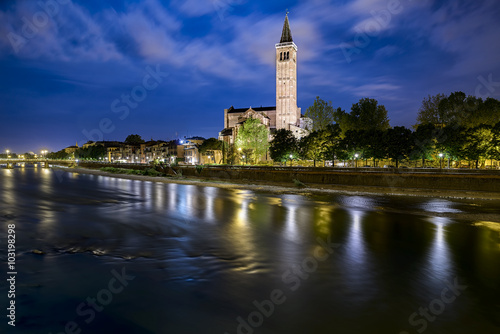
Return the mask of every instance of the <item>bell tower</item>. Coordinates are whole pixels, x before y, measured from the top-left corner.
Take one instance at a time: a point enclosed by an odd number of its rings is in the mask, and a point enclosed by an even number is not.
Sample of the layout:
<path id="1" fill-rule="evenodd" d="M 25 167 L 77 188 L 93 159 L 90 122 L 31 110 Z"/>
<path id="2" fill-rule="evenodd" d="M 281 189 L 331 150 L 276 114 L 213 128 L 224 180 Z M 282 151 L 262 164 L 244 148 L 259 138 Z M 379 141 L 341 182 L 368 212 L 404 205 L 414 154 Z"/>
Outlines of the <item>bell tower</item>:
<path id="1" fill-rule="evenodd" d="M 297 106 L 297 53 L 298 49 L 293 41 L 287 13 L 282 32 L 280 43 L 275 45 L 276 49 L 276 129 L 285 129 L 290 130 L 290 125 L 298 126 L 300 119 L 300 110 Z"/>

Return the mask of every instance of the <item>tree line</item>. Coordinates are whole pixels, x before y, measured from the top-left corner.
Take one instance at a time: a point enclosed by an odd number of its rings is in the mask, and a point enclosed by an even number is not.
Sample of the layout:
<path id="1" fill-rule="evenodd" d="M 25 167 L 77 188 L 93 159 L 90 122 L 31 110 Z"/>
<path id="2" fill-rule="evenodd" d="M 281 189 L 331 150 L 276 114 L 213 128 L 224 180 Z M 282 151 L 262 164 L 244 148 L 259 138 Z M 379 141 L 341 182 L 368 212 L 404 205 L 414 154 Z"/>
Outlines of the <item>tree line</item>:
<path id="1" fill-rule="evenodd" d="M 398 167 L 403 160 L 424 167 L 428 161 L 448 159 L 456 166 L 460 166 L 461 161 L 467 161 L 470 166 L 478 167 L 485 164 L 486 159 L 500 160 L 500 101 L 490 98 L 485 100 L 456 91 L 448 96 L 441 94 L 424 98 L 418 114 L 417 121 L 412 130 L 402 126 L 390 127 L 386 108 L 374 99 L 365 98 L 352 105 L 351 112 L 333 108 L 331 102 L 327 102 L 317 97 L 312 106 L 307 109 L 305 116 L 311 118 L 313 126 L 309 135 L 298 140 L 290 130 L 281 129 L 276 132 L 269 148 L 271 159 L 281 163 L 291 159 L 313 160 L 315 166 L 317 161 L 336 160 L 372 160 L 375 167 L 380 160 L 389 159 Z"/>

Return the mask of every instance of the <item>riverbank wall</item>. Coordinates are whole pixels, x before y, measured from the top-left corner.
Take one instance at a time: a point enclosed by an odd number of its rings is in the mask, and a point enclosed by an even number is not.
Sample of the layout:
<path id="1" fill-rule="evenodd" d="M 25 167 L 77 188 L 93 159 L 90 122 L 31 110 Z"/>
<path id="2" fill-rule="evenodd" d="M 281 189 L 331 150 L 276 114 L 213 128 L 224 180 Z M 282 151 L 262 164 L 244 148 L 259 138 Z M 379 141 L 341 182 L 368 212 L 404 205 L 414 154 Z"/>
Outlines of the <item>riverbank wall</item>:
<path id="1" fill-rule="evenodd" d="M 239 183 L 254 182 L 270 184 L 287 184 L 291 186 L 304 185 L 319 188 L 323 187 L 330 188 L 336 185 L 346 186 L 381 187 L 403 189 L 407 188 L 458 191 L 500 192 L 500 172 L 495 170 L 490 171 L 484 170 L 455 170 L 439 169 L 429 170 L 369 168 L 365 169 L 345 168 L 310 168 L 276 167 L 232 166 L 179 166 L 174 168 L 166 167 L 157 169 L 167 174 L 176 174 L 184 177 L 226 181 Z M 148 165 L 105 164 L 109 167 L 139 169 L 143 170 L 152 167 Z M 78 164 L 81 167 L 99 169 L 105 165 L 97 163 L 86 162 Z"/>

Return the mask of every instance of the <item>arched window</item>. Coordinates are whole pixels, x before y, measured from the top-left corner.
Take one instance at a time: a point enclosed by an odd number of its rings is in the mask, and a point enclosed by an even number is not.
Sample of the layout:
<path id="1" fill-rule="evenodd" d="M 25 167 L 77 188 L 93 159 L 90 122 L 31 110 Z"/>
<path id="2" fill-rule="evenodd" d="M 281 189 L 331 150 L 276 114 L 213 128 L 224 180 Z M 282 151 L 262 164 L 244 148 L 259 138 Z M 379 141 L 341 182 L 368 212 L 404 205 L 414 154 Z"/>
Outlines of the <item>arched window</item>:
<path id="1" fill-rule="evenodd" d="M 289 52 L 287 52 L 287 59 L 289 59 Z"/>
<path id="2" fill-rule="evenodd" d="M 281 52 L 280 55 L 280 61 L 283 60 L 283 52 Z"/>

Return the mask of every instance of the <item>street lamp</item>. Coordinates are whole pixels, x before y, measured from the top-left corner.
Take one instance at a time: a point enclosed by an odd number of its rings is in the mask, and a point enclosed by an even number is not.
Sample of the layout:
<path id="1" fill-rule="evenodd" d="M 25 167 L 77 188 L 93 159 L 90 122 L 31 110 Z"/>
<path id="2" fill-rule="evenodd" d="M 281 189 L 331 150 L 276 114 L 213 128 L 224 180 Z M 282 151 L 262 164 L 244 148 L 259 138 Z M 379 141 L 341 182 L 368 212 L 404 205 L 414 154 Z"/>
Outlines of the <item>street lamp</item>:
<path id="1" fill-rule="evenodd" d="M 9 155 L 10 151 L 8 150 L 6 150 L 7 158 L 9 158 Z"/>
<path id="2" fill-rule="evenodd" d="M 354 156 L 355 156 L 355 168 L 357 168 L 357 160 L 359 156 L 360 155 L 356 153 Z"/>
<path id="3" fill-rule="evenodd" d="M 442 163 L 443 153 L 439 153 L 439 155 L 438 155 L 440 159 L 440 169 L 442 169 Z"/>
<path id="4" fill-rule="evenodd" d="M 290 161 L 290 166 L 294 165 L 293 164 L 293 155 L 291 154 L 289 155 Z"/>
<path id="5" fill-rule="evenodd" d="M 245 160 L 245 155 L 242 155 L 242 159 Z M 245 165 L 245 162 L 244 163 Z"/>

